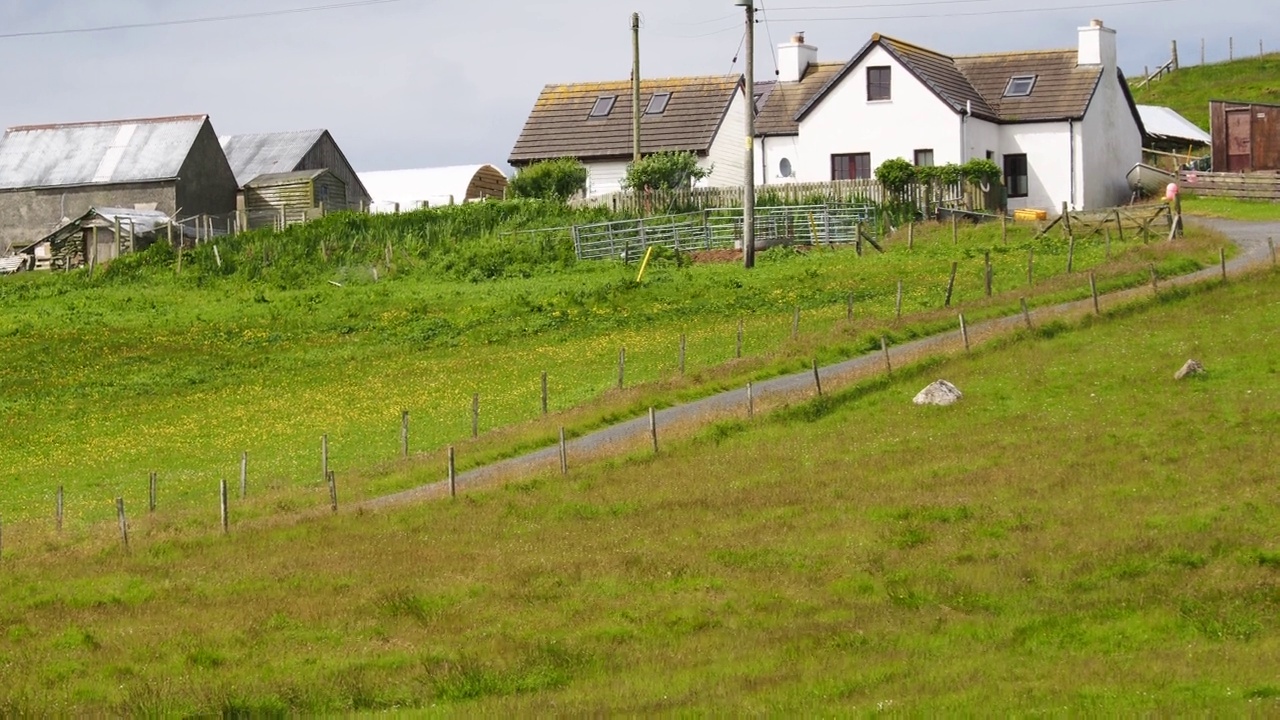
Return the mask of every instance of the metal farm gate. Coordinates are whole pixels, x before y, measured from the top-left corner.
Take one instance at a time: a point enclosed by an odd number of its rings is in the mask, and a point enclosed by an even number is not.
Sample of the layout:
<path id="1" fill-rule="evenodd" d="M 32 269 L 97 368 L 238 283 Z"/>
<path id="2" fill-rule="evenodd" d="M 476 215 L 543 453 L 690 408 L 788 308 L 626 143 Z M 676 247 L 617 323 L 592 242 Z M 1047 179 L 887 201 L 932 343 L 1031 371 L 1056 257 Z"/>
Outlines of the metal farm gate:
<path id="1" fill-rule="evenodd" d="M 653 245 L 680 251 L 691 251 L 741 247 L 743 235 L 743 218 L 741 209 L 711 209 L 697 212 L 575 226 L 571 229 L 578 259 L 619 259 L 627 262 Z M 825 204 L 821 205 L 768 207 L 758 208 L 755 220 L 755 235 L 757 246 L 838 244 L 855 243 L 860 237 L 874 241 L 880 232 L 876 206 L 861 204 Z"/>

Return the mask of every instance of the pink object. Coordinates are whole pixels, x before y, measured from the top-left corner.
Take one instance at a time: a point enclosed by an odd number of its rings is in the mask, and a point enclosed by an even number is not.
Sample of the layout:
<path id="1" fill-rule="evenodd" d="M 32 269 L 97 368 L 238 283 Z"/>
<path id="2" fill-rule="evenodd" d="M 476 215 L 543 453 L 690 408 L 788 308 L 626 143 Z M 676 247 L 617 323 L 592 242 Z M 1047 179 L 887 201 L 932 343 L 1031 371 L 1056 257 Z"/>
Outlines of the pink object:
<path id="1" fill-rule="evenodd" d="M 1177 183 L 1168 183 L 1166 190 L 1166 200 L 1173 201 L 1177 197 L 1179 190 Z"/>

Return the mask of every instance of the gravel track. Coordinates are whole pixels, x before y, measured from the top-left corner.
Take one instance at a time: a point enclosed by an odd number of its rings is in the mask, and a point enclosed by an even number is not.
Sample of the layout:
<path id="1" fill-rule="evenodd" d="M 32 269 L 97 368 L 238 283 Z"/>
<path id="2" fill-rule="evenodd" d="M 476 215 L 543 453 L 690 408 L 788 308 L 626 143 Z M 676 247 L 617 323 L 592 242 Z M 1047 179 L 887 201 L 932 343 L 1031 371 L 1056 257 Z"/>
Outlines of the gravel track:
<path id="1" fill-rule="evenodd" d="M 745 389 L 724 392 L 656 412 L 659 435 L 668 437 L 732 417 L 746 418 L 747 398 Z M 649 418 L 645 416 L 604 428 L 567 442 L 569 464 L 638 451 L 651 445 Z M 1273 261 L 1267 240 L 1280 237 L 1280 222 L 1259 223 L 1199 218 L 1193 221 L 1226 235 L 1243 251 L 1227 263 L 1228 274 L 1237 274 Z M 557 445 L 457 474 L 458 490 L 476 489 L 559 467 L 559 449 Z M 813 396 L 816 392 L 812 370 L 753 383 L 753 392 L 756 412 L 764 412 L 787 403 Z M 818 369 L 824 393 L 885 371 L 885 357 L 879 351 Z M 890 364 L 897 366 L 964 346 L 958 330 L 919 339 L 890 348 Z M 374 509 L 448 496 L 447 479 L 431 484 L 360 503 L 359 507 Z M 1014 332 L 1026 322 L 1021 314 L 979 322 L 968 327 L 971 344 Z M 1030 313 L 1033 324 L 1055 318 L 1081 317 L 1093 311 L 1091 298 L 1034 310 Z M 1221 268 L 1215 266 L 1187 275 L 1161 280 L 1161 286 L 1180 286 L 1209 281 L 1221 276 Z M 1109 306 L 1150 293 L 1148 288 L 1134 288 L 1106 294 L 1099 298 Z"/>

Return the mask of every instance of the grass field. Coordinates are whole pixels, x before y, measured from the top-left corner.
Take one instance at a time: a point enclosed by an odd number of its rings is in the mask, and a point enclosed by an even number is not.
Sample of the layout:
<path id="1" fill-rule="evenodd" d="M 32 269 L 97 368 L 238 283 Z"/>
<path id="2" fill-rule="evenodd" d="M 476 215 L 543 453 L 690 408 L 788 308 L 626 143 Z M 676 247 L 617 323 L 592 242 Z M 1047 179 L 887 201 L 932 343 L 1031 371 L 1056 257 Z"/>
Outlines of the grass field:
<path id="1" fill-rule="evenodd" d="M 1182 200 L 1184 214 L 1244 221 L 1273 221 L 1280 220 L 1280 203 L 1229 198 L 1208 198 L 1186 197 Z"/>
<path id="2" fill-rule="evenodd" d="M 229 539 L 140 516 L 132 554 L 123 555 L 109 534 L 68 540 L 18 524 L 0 567 L 0 714 L 217 714 L 425 709 L 474 713 L 840 713 L 1272 714 L 1280 710 L 1280 507 L 1274 462 L 1280 451 L 1280 285 L 1274 272 L 1225 285 L 1163 293 L 1160 302 L 1117 310 L 1077 327 L 1056 324 L 953 360 L 930 362 L 755 421 L 722 423 L 686 441 L 667 443 L 660 457 L 637 456 L 575 469 L 567 480 L 545 475 L 457 500 L 388 511 L 235 528 Z M 911 395 L 938 376 L 958 384 L 967 397 L 949 410 L 914 408 Z M 1190 356 L 1206 363 L 1206 377 L 1175 384 L 1171 374 Z"/>
<path id="3" fill-rule="evenodd" d="M 1132 81 L 1136 103 L 1170 107 L 1207 131 L 1209 127 L 1209 100 L 1242 100 L 1273 104 L 1280 103 L 1280 85 L 1275 80 L 1280 71 L 1280 54 L 1272 53 L 1264 56 L 1245 58 L 1234 61 L 1195 66 L 1184 65 L 1176 72 L 1150 84 L 1147 88 L 1136 89 L 1142 78 Z"/>
<path id="4" fill-rule="evenodd" d="M 439 470 L 438 453 L 449 443 L 464 445 L 464 465 L 550 442 L 561 423 L 573 434 L 615 418 L 789 369 L 814 357 L 837 359 L 869 350 L 883 333 L 899 340 L 954 325 L 954 310 L 942 310 L 951 261 L 959 265 L 953 305 L 974 319 L 1014 310 L 1022 294 L 1037 305 L 1087 294 L 1086 270 L 1098 270 L 1104 288 L 1145 282 L 1150 262 L 1165 276 L 1213 263 L 1222 239 L 1201 235 L 1176 245 L 1115 238 L 1109 263 L 1103 237 L 1081 238 L 1074 252 L 1074 275 L 1066 276 L 1068 245 L 1057 235 L 1032 242 L 1029 226 L 1013 226 L 1007 245 L 996 227 L 966 228 L 957 244 L 946 227 L 922 226 L 911 251 L 901 235 L 890 240 L 887 253 L 857 257 L 851 250 L 770 251 L 752 274 L 731 265 L 686 265 L 664 257 L 636 284 L 634 266 L 562 261 L 524 265 L 530 278 L 501 272 L 474 274 L 491 242 L 460 256 L 441 248 L 443 234 L 422 233 L 417 265 L 387 268 L 376 283 L 355 242 L 334 243 L 322 228 L 304 239 L 262 238 L 257 245 L 225 246 L 217 270 L 209 246 L 187 257 L 180 277 L 173 256 L 153 265 L 120 263 L 92 280 L 83 275 L 11 277 L 0 284 L 0 382 L 6 441 L 0 448 L 0 519 L 11 522 L 51 518 L 56 487 L 65 487 L 69 522 L 77 527 L 113 518 L 116 496 L 135 509 L 146 505 L 148 473 L 159 474 L 162 502 L 170 509 L 205 507 L 222 477 L 237 482 L 241 452 L 247 452 L 254 495 L 271 499 L 251 511 L 266 514 L 303 509 L 323 498 L 319 438 L 327 433 L 332 463 L 350 499 L 390 492 L 420 480 L 397 465 L 401 409 L 411 411 L 411 447 Z M 364 239 L 371 257 L 381 256 L 382 237 L 361 228 L 337 228 Z M 482 439 L 470 442 L 472 394 L 480 394 Z M 995 297 L 985 298 L 981 278 L 987 250 L 993 259 Z M 540 377 L 547 371 L 552 418 L 540 418 Z M 627 352 L 626 393 L 614 390 L 621 347 Z M 688 335 L 687 376 L 678 377 L 679 335 Z M 732 361 L 738 320 L 745 328 L 744 361 Z M 904 282 L 903 320 L 895 320 L 897 280 Z M 1035 287 L 1026 287 L 1028 251 L 1035 250 Z M 801 338 L 790 338 L 795 307 L 802 308 Z M 844 322 L 848 294 L 855 295 L 855 323 Z M 307 267 L 300 254 L 317 259 L 324 252 L 330 262 Z M 266 254 L 274 263 L 260 272 L 251 263 Z M 404 247 L 410 228 L 398 228 L 397 252 Z"/>

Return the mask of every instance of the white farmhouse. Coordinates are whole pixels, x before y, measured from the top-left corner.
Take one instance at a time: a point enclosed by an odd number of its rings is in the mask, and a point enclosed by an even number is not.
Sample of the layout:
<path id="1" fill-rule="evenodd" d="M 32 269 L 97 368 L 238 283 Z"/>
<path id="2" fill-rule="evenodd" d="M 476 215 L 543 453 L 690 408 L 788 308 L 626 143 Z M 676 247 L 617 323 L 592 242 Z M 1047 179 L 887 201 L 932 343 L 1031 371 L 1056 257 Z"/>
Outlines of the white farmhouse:
<path id="1" fill-rule="evenodd" d="M 588 167 L 587 196 L 592 197 L 619 191 L 628 165 L 633 157 L 632 83 L 628 81 L 548 85 L 543 89 L 511 153 L 509 162 L 519 170 L 537 161 L 569 157 L 578 159 Z M 746 110 L 743 77 L 734 75 L 643 80 L 641 84 L 641 154 L 663 151 L 688 151 L 697 154 L 700 167 L 711 169 L 711 175 L 699 182 L 700 186 L 741 186 L 745 164 Z"/>
<path id="2" fill-rule="evenodd" d="M 756 175 L 762 183 L 785 181 L 811 182 L 869 177 L 882 161 L 901 157 L 920 165 L 963 163 L 974 158 L 990 158 L 1003 169 L 1011 208 L 1084 209 L 1114 206 L 1130 198 L 1125 174 L 1142 158 L 1143 125 L 1117 62 L 1116 32 L 1097 20 L 1078 31 L 1078 49 L 950 56 L 877 34 L 857 55 L 833 73 L 816 59 L 816 51 L 798 36 L 779 48 L 781 81 L 761 95 L 761 162 Z M 791 105 L 797 95 L 805 100 L 788 120 Z M 813 84 L 825 77 L 825 83 L 814 91 Z"/>

